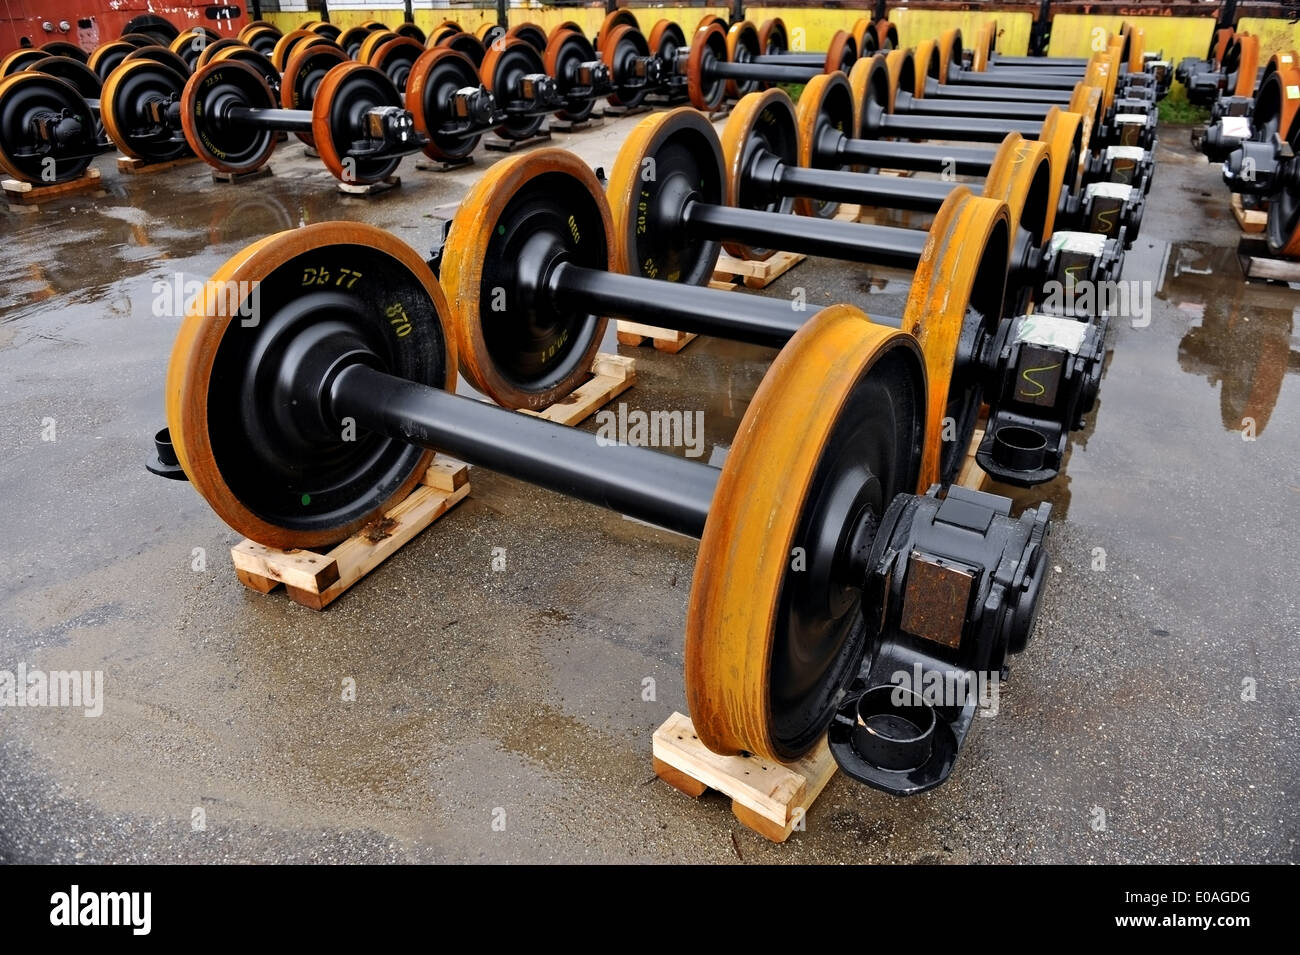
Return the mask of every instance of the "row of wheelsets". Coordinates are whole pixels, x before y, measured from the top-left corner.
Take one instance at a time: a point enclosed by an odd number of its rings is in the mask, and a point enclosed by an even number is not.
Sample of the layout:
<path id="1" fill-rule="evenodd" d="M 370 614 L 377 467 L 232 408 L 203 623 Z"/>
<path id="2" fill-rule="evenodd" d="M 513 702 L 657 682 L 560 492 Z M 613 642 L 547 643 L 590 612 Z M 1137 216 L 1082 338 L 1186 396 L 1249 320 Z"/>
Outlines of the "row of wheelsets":
<path id="1" fill-rule="evenodd" d="M 468 192 L 432 260 L 375 226 L 331 221 L 268 236 L 228 259 L 190 309 L 174 346 L 166 386 L 167 425 L 180 472 L 232 529 L 269 548 L 323 548 L 368 526 L 413 490 L 436 451 L 700 539 L 686 622 L 686 693 L 698 738 L 715 753 L 798 760 L 826 737 L 837 764 L 854 779 L 902 796 L 945 782 L 973 723 L 974 702 L 951 706 L 897 690 L 889 675 L 915 669 L 972 685 L 979 674 L 1003 674 L 1031 639 L 1048 569 L 1049 504 L 1013 513 L 1010 499 L 955 483 L 982 421 L 977 461 L 995 479 L 1030 488 L 1055 478 L 1099 391 L 1110 315 L 1066 294 L 1119 278 L 1126 246 L 1137 236 L 1152 175 L 1157 77 L 1146 70 L 1140 32 L 1126 28 L 1087 60 L 1036 59 L 1031 65 L 997 56 L 992 23 L 966 49 L 957 30 L 907 48 L 856 56 L 846 71 L 761 52 L 744 61 L 720 24 L 704 24 L 684 48 L 689 104 L 650 114 L 633 126 L 605 183 L 574 153 L 543 146 L 497 160 Z M 611 317 L 778 348 L 720 467 L 623 444 L 527 415 L 564 398 L 586 379 Z M 781 250 L 911 273 L 902 315 L 867 314 L 856 301 L 800 311 L 789 300 L 705 287 L 722 250 L 759 260 Z M 728 83 L 786 83 L 797 69 L 804 86 L 796 104 L 782 88 L 743 90 L 720 132 L 704 110 Z M 919 212 L 927 228 L 884 226 L 843 216 L 842 206 Z M 455 395 L 459 374 L 489 401 Z M 229 289 L 257 289 L 256 301 L 232 300 Z"/>

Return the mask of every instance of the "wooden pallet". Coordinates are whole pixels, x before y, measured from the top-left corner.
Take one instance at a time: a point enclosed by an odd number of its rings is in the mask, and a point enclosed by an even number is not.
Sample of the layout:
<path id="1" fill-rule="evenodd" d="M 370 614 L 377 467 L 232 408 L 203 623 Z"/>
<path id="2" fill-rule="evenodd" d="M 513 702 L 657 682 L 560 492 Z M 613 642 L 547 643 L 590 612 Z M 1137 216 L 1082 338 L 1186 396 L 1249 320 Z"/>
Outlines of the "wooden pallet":
<path id="1" fill-rule="evenodd" d="M 697 337 L 696 333 L 685 332 L 622 320 L 618 320 L 616 324 L 617 339 L 620 344 L 635 346 L 650 344 L 657 350 L 673 354 L 679 352 Z"/>
<path id="2" fill-rule="evenodd" d="M 153 163 L 127 156 L 119 155 L 116 160 L 117 169 L 120 174 L 133 175 L 143 175 L 156 173 L 197 163 L 201 161 L 197 156 L 185 156 L 173 160 Z"/>
<path id="3" fill-rule="evenodd" d="M 562 399 L 540 411 L 523 411 L 527 414 L 564 425 L 574 425 L 586 419 L 596 410 L 627 390 L 635 383 L 635 359 L 601 352 L 592 364 L 593 377 Z"/>
<path id="4" fill-rule="evenodd" d="M 283 584 L 291 600 L 316 610 L 322 610 L 406 543 L 470 494 L 467 465 L 445 459 L 435 459 L 418 487 L 403 501 L 364 529 L 325 553 L 312 550 L 281 550 L 245 540 L 231 549 L 231 555 L 239 580 L 252 590 L 265 594 Z"/>
<path id="5" fill-rule="evenodd" d="M 1237 253 L 1238 260 L 1245 278 L 1293 283 L 1300 282 L 1300 261 L 1276 257 L 1270 251 L 1266 240 L 1262 238 L 1244 237 L 1239 242 Z"/>
<path id="6" fill-rule="evenodd" d="M 273 175 L 272 169 L 268 164 L 256 169 L 242 172 L 232 172 L 217 170 L 213 170 L 211 176 L 214 183 L 233 185 L 268 177 Z"/>
<path id="7" fill-rule="evenodd" d="M 549 142 L 551 138 L 549 130 L 544 128 L 536 134 L 526 139 L 510 139 L 491 134 L 484 137 L 482 141 L 484 148 L 493 151 L 511 153 L 543 143 Z"/>
<path id="8" fill-rule="evenodd" d="M 80 177 L 69 181 L 44 185 L 11 179 L 5 179 L 0 184 L 8 200 L 13 204 L 35 207 L 46 201 L 80 195 L 102 189 L 101 175 L 98 169 L 90 168 Z"/>
<path id="9" fill-rule="evenodd" d="M 778 251 L 766 260 L 747 260 L 735 258 L 725 252 L 721 253 L 715 266 L 710 286 L 714 288 L 731 289 L 738 281 L 751 289 L 763 289 L 806 258 L 805 254 Z"/>
<path id="10" fill-rule="evenodd" d="M 1231 209 L 1242 231 L 1248 234 L 1258 234 L 1264 232 L 1267 227 L 1268 214 L 1266 210 L 1245 208 L 1242 195 L 1234 192 L 1231 196 Z"/>
<path id="11" fill-rule="evenodd" d="M 741 823 L 774 842 L 784 842 L 796 828 L 803 828 L 804 815 L 837 770 L 824 737 L 807 755 L 792 763 L 786 764 L 755 756 L 723 756 L 712 752 L 700 742 L 689 717 L 675 712 L 654 734 L 652 745 L 653 768 L 658 777 L 695 799 L 711 788 L 731 798 L 733 813 Z"/>
<path id="12" fill-rule="evenodd" d="M 369 198 L 381 195 L 400 187 L 401 183 L 400 176 L 393 175 L 379 181 L 371 183 L 359 183 L 337 182 L 337 189 L 342 194 L 356 197 Z"/>

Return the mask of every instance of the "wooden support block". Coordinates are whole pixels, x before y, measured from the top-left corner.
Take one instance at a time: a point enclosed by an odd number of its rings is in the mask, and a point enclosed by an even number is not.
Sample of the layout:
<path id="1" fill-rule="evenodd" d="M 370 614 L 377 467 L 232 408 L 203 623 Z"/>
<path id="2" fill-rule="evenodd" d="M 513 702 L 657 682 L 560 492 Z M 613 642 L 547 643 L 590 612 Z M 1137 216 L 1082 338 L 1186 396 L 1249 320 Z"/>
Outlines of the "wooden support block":
<path id="1" fill-rule="evenodd" d="M 1242 195 L 1234 192 L 1231 196 L 1231 207 L 1242 231 L 1248 234 L 1255 234 L 1262 233 L 1267 227 L 1268 214 L 1266 210 L 1254 209 L 1248 209 L 1244 207 Z"/>
<path id="2" fill-rule="evenodd" d="M 689 717 L 676 712 L 653 734 L 653 766 L 657 776 L 690 796 L 699 796 L 706 788 L 716 790 L 731 798 L 733 812 L 739 821 L 774 842 L 783 842 L 789 837 L 836 771 L 836 766 L 824 737 L 808 754 L 793 763 L 785 764 L 755 756 L 723 756 L 712 752 L 700 742 Z"/>
<path id="3" fill-rule="evenodd" d="M 474 157 L 470 155 L 456 160 L 433 160 L 424 157 L 415 161 L 415 169 L 422 171 L 440 173 L 458 170 L 474 164 Z"/>
<path id="4" fill-rule="evenodd" d="M 552 133 L 576 133 L 604 125 L 602 113 L 594 112 L 591 116 L 579 122 L 574 122 L 552 118 L 548 124 L 548 131 Z"/>
<path id="5" fill-rule="evenodd" d="M 428 469 L 420 486 L 381 518 L 326 553 L 309 550 L 279 550 L 246 540 L 232 548 L 231 554 L 238 578 L 249 589 L 265 594 L 282 584 L 293 601 L 320 611 L 415 536 L 471 493 L 465 464 L 437 457 Z"/>
<path id="6" fill-rule="evenodd" d="M 45 185 L 10 179 L 4 179 L 0 186 L 11 203 L 28 206 L 35 206 L 45 201 L 79 195 L 98 190 L 103 186 L 99 169 L 89 168 L 84 175 L 73 180 Z"/>
<path id="7" fill-rule="evenodd" d="M 401 180 L 399 176 L 390 176 L 377 182 L 364 184 L 356 183 L 338 182 L 337 187 L 339 192 L 346 195 L 367 198 L 378 196 L 401 186 Z"/>
<path id="8" fill-rule="evenodd" d="M 651 111 L 651 107 L 643 103 L 632 107 L 616 106 L 608 105 L 603 108 L 603 115 L 607 118 L 616 118 L 639 115 Z"/>
<path id="9" fill-rule="evenodd" d="M 838 221 L 859 222 L 863 211 L 861 205 L 847 204 L 841 204 L 833 218 Z"/>
<path id="10" fill-rule="evenodd" d="M 528 414 L 560 424 L 571 426 L 583 421 L 595 411 L 631 387 L 635 381 L 635 359 L 616 355 L 599 353 L 593 363 L 593 377 L 578 387 L 566 397 L 540 411 L 523 410 Z"/>
<path id="11" fill-rule="evenodd" d="M 741 281 L 749 289 L 763 289 L 806 258 L 805 254 L 778 251 L 766 260 L 746 260 L 734 258 L 724 252 L 719 257 L 713 273 L 713 281 L 718 282 L 730 282 Z"/>
<path id="12" fill-rule="evenodd" d="M 273 174 L 270 165 L 264 165 L 256 169 L 243 172 L 231 172 L 215 170 L 211 174 L 213 182 L 223 184 L 237 184 L 248 181 L 269 177 Z"/>
<path id="13" fill-rule="evenodd" d="M 549 130 L 543 129 L 535 135 L 526 139 L 508 139 L 492 134 L 485 136 L 483 140 L 484 148 L 494 151 L 511 153 L 542 143 L 548 142 L 551 138 Z"/>
<path id="14" fill-rule="evenodd" d="M 673 354 L 679 352 L 698 336 L 692 333 L 668 329 L 628 321 L 618 320 L 616 328 L 617 338 L 620 344 L 636 346 L 649 342 L 657 350 Z"/>
<path id="15" fill-rule="evenodd" d="M 1243 237 L 1238 245 L 1237 256 L 1244 276 L 1248 279 L 1265 280 L 1291 283 L 1300 281 L 1300 261 L 1276 257 L 1270 251 L 1266 240 L 1261 238 Z"/>
<path id="16" fill-rule="evenodd" d="M 979 465 L 976 458 L 976 453 L 985 433 L 984 429 L 976 429 L 974 433 L 956 482 L 960 486 L 974 490 L 981 490 L 988 479 L 987 475 Z"/>
<path id="17" fill-rule="evenodd" d="M 116 161 L 118 173 L 132 175 L 142 175 L 156 173 L 197 163 L 201 161 L 197 156 L 185 156 L 177 159 L 161 162 L 152 163 L 130 157 L 119 155 Z"/>

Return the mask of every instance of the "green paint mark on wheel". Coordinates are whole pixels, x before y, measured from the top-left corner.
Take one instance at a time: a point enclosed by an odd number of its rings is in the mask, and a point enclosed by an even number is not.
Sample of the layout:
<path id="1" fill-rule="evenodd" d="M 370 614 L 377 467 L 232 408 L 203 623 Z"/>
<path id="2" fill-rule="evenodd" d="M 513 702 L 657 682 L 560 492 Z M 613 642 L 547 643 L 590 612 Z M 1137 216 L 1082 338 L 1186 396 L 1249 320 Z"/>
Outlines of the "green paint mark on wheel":
<path id="1" fill-rule="evenodd" d="M 300 503 L 304 506 L 310 505 L 311 501 L 311 495 L 307 493 L 303 493 L 300 499 Z"/>

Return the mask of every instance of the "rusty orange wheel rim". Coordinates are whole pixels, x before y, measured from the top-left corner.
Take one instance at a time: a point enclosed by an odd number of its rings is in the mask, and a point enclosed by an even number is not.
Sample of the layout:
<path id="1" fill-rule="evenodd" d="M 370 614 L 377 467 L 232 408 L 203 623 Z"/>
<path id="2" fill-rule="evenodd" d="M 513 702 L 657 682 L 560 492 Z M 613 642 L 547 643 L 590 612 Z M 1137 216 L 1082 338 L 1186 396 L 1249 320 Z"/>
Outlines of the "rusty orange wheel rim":
<path id="1" fill-rule="evenodd" d="M 326 168 L 341 182 L 356 180 L 345 173 L 344 159 L 333 140 L 330 119 L 331 106 L 339 88 L 350 74 L 358 70 L 375 69 L 357 61 L 346 61 L 330 69 L 321 80 L 312 105 L 312 136 L 315 149 Z"/>
<path id="2" fill-rule="evenodd" d="M 923 493 L 935 482 L 955 480 L 967 448 L 958 441 L 944 441 L 944 421 L 953 392 L 955 357 L 970 303 L 978 303 L 978 312 L 994 325 L 1002 311 L 1012 231 L 1009 210 L 1003 201 L 973 196 L 967 187 L 961 186 L 948 196 L 933 220 L 912 283 L 904 312 L 902 329 L 918 338 L 925 359 L 927 372 L 927 426 L 917 493 Z"/>
<path id="3" fill-rule="evenodd" d="M 588 165 L 574 154 L 558 148 L 545 148 L 500 160 L 485 173 L 464 198 L 446 239 L 441 270 L 461 371 L 474 387 L 504 407 L 537 409 L 554 403 L 567 395 L 586 378 L 604 336 L 605 320 L 601 321 L 580 358 L 574 362 L 575 372 L 546 390 L 523 390 L 507 379 L 495 365 L 483 328 L 483 266 L 498 222 L 519 189 L 533 178 L 555 172 L 574 178 L 585 187 L 598 209 L 607 240 L 612 234 L 613 225 L 603 188 Z M 617 271 L 612 244 L 607 241 L 609 270 Z"/>
<path id="4" fill-rule="evenodd" d="M 815 481 L 824 459 L 844 447 L 833 439 L 858 386 L 879 369 L 890 381 L 905 368 L 913 437 L 916 411 L 925 404 L 923 374 L 916 342 L 907 334 L 876 324 L 851 305 L 835 305 L 817 312 L 787 343 L 768 370 L 745 413 L 721 473 L 699 547 L 687 611 L 685 643 L 685 686 L 690 715 L 701 742 L 721 754 L 748 752 L 767 759 L 791 760 L 814 746 L 831 717 L 824 712 L 811 712 L 796 726 L 778 727 L 772 698 L 775 657 L 788 654 L 782 596 L 789 577 L 803 517 L 820 497 Z M 832 691 L 857 660 L 841 660 L 838 654 L 816 681 L 818 693 Z M 891 483 L 904 483 L 914 472 L 914 461 L 896 464 Z"/>
<path id="5" fill-rule="evenodd" d="M 988 51 L 989 47 L 988 30 L 987 25 L 977 28 L 972 48 L 972 57 L 971 72 L 985 72 L 988 65 Z"/>
<path id="6" fill-rule="evenodd" d="M 727 62 L 738 62 L 737 55 L 737 50 L 745 46 L 745 42 L 748 37 L 752 42 L 752 47 L 761 52 L 757 29 L 752 22 L 746 20 L 732 24 L 726 33 Z M 746 81 L 747 90 L 743 91 L 735 80 L 728 79 L 725 84 L 725 97 L 736 99 L 754 90 L 748 88 L 754 85 L 754 81 Z"/>
<path id="7" fill-rule="evenodd" d="M 774 88 L 763 91 L 751 93 L 741 98 L 732 109 L 720 137 L 725 168 L 725 204 L 734 207 L 739 206 L 746 145 L 765 111 L 771 105 L 783 100 L 791 116 L 795 116 L 794 107 L 784 89 Z M 749 260 L 765 260 L 775 255 L 776 249 L 760 249 L 735 241 L 723 241 L 723 248 L 733 257 Z"/>
<path id="8" fill-rule="evenodd" d="M 1237 83 L 1233 95 L 1241 97 L 1249 97 L 1253 95 L 1255 79 L 1257 74 L 1260 58 L 1259 37 L 1252 35 L 1240 34 L 1240 57 L 1237 74 Z"/>
<path id="9" fill-rule="evenodd" d="M 208 396 L 214 363 L 225 332 L 237 315 L 232 313 L 223 290 L 230 288 L 252 288 L 277 268 L 301 254 L 326 245 L 343 244 L 362 245 L 383 251 L 411 271 L 427 292 L 440 319 L 448 313 L 442 292 L 427 265 L 410 247 L 383 230 L 359 223 L 326 222 L 276 234 L 253 243 L 223 264 L 205 286 L 205 293 L 190 304 L 172 349 L 166 381 L 166 415 L 175 451 L 187 477 L 221 519 L 241 534 L 266 545 L 285 549 L 326 546 L 351 534 L 409 494 L 420 481 L 433 455 L 427 452 L 420 463 L 390 497 L 363 519 L 326 531 L 301 531 L 270 524 L 243 505 L 222 477 L 208 429 Z M 455 342 L 443 326 L 447 362 L 445 372 L 446 390 L 453 391 L 455 383 Z"/>
<path id="10" fill-rule="evenodd" d="M 395 38 L 400 38 L 398 34 L 385 30 L 377 30 L 368 34 L 360 46 L 357 57 L 358 62 L 368 65 L 374 65 L 374 60 L 380 48 Z"/>
<path id="11" fill-rule="evenodd" d="M 858 58 L 868 56 L 867 44 L 868 46 L 867 35 L 873 33 L 871 19 L 863 17 L 856 20 L 850 32 L 855 44 Z"/>
<path id="12" fill-rule="evenodd" d="M 981 193 L 983 197 L 1005 202 L 1009 212 L 1013 245 L 1015 232 L 1018 227 L 1026 229 L 1040 245 L 1051 236 L 1059 191 L 1059 184 L 1053 168 L 1048 144 L 1044 141 L 1026 139 L 1012 132 L 1000 144 Z"/>
<path id="13" fill-rule="evenodd" d="M 1062 191 L 1075 191 L 1079 186 L 1088 155 L 1087 144 L 1084 139 L 1084 126 L 1091 121 L 1083 115 L 1054 107 L 1047 112 L 1038 139 L 1047 146 L 1052 166 L 1053 189 L 1052 200 L 1052 210 L 1057 209 Z M 1050 224 L 1054 227 L 1054 214 Z"/>
<path id="14" fill-rule="evenodd" d="M 113 105 L 119 84 L 135 70 L 147 69 L 156 65 L 154 61 L 142 59 L 122 62 L 104 82 L 100 99 L 100 117 L 106 132 L 114 143 L 125 156 L 146 162 L 147 158 L 132 149 L 115 114 Z"/>
<path id="15" fill-rule="evenodd" d="M 629 8 L 622 8 L 608 13 L 604 18 L 595 36 L 593 45 L 598 52 L 603 50 L 605 41 L 614 29 L 620 26 L 625 26 L 639 30 L 639 23 L 634 13 Z"/>
<path id="16" fill-rule="evenodd" d="M 725 182 L 727 178 L 722 151 L 714 127 L 697 111 L 689 107 L 681 107 L 664 113 L 648 116 L 639 122 L 628 135 L 612 167 L 606 191 L 611 213 L 610 252 L 613 271 L 630 275 L 649 275 L 675 282 L 683 280 L 680 274 L 669 270 L 660 263 L 646 263 L 633 260 L 632 250 L 638 231 L 647 227 L 638 218 L 638 205 L 645 166 L 643 161 L 658 149 L 663 137 L 681 126 L 693 126 L 707 139 L 711 137 L 719 182 Z M 699 270 L 706 280 L 712 272 L 712 263 L 706 260 Z M 715 249 L 721 248 L 718 243 L 713 243 Z"/>
<path id="17" fill-rule="evenodd" d="M 306 40 L 310 40 L 320 36 L 312 31 L 299 29 L 283 35 L 277 42 L 272 52 L 271 59 L 276 69 L 283 73 L 289 58 L 296 45 Z"/>
<path id="18" fill-rule="evenodd" d="M 849 74 L 849 82 L 853 97 L 856 128 L 853 133 L 854 139 L 860 135 L 862 116 L 865 109 L 870 90 L 878 83 L 884 88 L 886 101 L 883 105 L 886 113 L 892 114 L 894 110 L 894 98 L 889 89 L 887 54 L 878 53 L 867 59 L 861 59 L 855 63 Z"/>
<path id="19" fill-rule="evenodd" d="M 806 85 L 796 105 L 796 120 L 799 142 L 799 166 L 806 168 L 818 168 L 813 158 L 816 147 L 815 134 L 825 98 L 837 87 L 848 88 L 849 84 L 844 75 L 822 74 L 811 79 Z M 821 204 L 807 197 L 798 197 L 795 203 L 795 212 L 800 215 L 819 217 L 833 217 L 841 204 Z M 845 136 L 852 139 L 856 131 L 852 127 L 856 114 L 853 94 L 850 88 L 848 92 L 850 107 L 849 115 L 833 126 Z"/>
<path id="20" fill-rule="evenodd" d="M 951 66 L 961 67 L 962 35 L 960 29 L 953 28 L 945 31 L 938 39 L 939 73 L 937 78 L 939 83 L 946 83 Z"/>
<path id="21" fill-rule="evenodd" d="M 237 70 L 257 79 L 260 84 L 257 95 L 265 91 L 267 108 L 274 106 L 275 100 L 273 91 L 266 84 L 264 77 L 250 65 L 237 61 L 217 61 L 197 70 L 186 84 L 181 97 L 180 112 L 182 131 L 191 150 L 207 163 L 220 171 L 238 173 L 260 169 L 269 159 L 278 144 L 275 135 L 268 135 L 260 154 L 244 164 L 234 165 L 225 161 L 226 154 L 209 141 L 197 124 L 195 117 L 196 105 L 202 86 L 209 76 L 219 70 Z"/>
<path id="22" fill-rule="evenodd" d="M 924 78 L 923 61 L 918 61 L 917 56 L 926 56 L 934 50 L 922 44 L 915 52 L 908 50 L 893 50 L 881 55 L 888 75 L 889 87 L 888 99 L 891 105 L 896 101 L 900 89 L 914 96 L 919 96 L 924 87 Z"/>
<path id="23" fill-rule="evenodd" d="M 709 101 L 704 95 L 707 81 L 703 74 L 703 54 L 706 46 L 726 46 L 726 32 L 720 23 L 712 22 L 707 26 L 701 27 L 690 41 L 690 49 L 686 69 L 689 96 L 692 105 L 699 110 L 708 111 L 714 110 L 725 97 L 725 82 L 722 86 L 718 102 Z"/>

